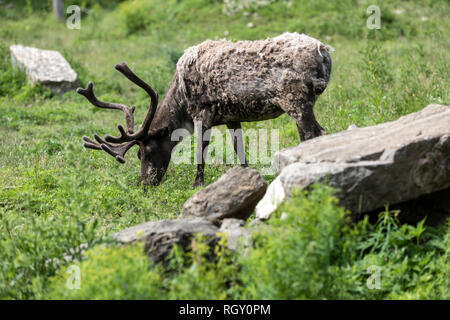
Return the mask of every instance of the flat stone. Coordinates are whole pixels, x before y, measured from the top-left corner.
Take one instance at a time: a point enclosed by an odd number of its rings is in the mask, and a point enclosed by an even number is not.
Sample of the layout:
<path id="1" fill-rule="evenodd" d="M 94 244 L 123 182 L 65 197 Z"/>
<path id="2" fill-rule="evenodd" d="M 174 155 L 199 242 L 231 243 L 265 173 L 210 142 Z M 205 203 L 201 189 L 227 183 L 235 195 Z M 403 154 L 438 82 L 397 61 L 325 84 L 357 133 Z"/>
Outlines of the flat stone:
<path id="1" fill-rule="evenodd" d="M 203 217 L 212 221 L 217 222 L 227 218 L 235 218 L 245 220 L 251 215 L 256 205 L 263 196 L 266 191 L 267 183 L 256 170 L 249 168 L 243 168 L 239 166 L 229 169 L 220 179 L 194 194 L 191 198 L 186 201 L 182 209 L 181 217 Z"/>
<path id="2" fill-rule="evenodd" d="M 61 94 L 71 90 L 75 90 L 78 86 L 77 74 L 66 60 L 58 51 L 46 50 L 20 45 L 13 45 L 9 47 L 13 65 L 15 65 L 25 72 L 30 83 L 36 83 L 50 88 L 53 93 L 57 94 Z"/>
<path id="3" fill-rule="evenodd" d="M 122 243 L 130 243 L 146 239 L 150 235 L 158 233 L 168 233 L 181 230 L 184 232 L 194 234 L 200 232 L 206 235 L 214 235 L 219 229 L 209 221 L 199 218 L 195 218 L 193 219 L 181 219 L 165 220 L 151 221 L 127 228 L 116 233 L 112 237 L 116 240 Z"/>
<path id="4" fill-rule="evenodd" d="M 168 220 L 152 221 L 131 227 L 118 232 L 111 237 L 117 241 L 123 243 L 133 243 L 139 241 L 144 241 L 146 254 L 154 263 L 164 262 L 174 245 L 178 245 L 185 249 L 188 249 L 194 236 L 200 232 L 206 241 L 213 245 L 219 239 L 216 235 L 219 230 L 219 228 L 209 221 L 201 218 L 195 218 L 193 219 L 180 219 Z"/>
<path id="5" fill-rule="evenodd" d="M 275 154 L 275 158 L 280 174 L 271 184 L 266 195 L 256 208 L 257 218 L 267 219 L 281 201 L 295 188 L 304 189 L 317 182 L 324 182 L 340 190 L 337 195 L 340 200 L 340 204 L 356 215 L 382 208 L 387 204 L 394 205 L 446 189 L 450 186 L 450 107 L 442 105 L 429 105 L 421 111 L 404 116 L 397 120 L 370 127 L 358 128 L 320 137 L 304 142 L 297 146 L 282 150 Z"/>

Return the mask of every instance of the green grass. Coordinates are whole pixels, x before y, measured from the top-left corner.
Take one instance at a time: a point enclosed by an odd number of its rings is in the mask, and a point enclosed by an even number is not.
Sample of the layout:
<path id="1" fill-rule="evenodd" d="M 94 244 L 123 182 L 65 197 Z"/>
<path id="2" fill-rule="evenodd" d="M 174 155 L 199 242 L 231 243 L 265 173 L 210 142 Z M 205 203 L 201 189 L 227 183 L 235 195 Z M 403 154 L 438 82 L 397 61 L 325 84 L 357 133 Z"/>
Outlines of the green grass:
<path id="1" fill-rule="evenodd" d="M 171 164 L 162 185 L 156 188 L 145 189 L 137 185 L 139 163 L 134 151 L 129 153 L 126 165 L 121 165 L 104 153 L 82 149 L 82 135 L 116 133 L 115 125 L 124 121 L 121 112 L 98 110 L 72 91 L 61 97 L 51 95 L 47 89 L 26 84 L 25 77 L 10 66 L 8 46 L 16 43 L 61 51 L 79 74 L 82 86 L 92 79 L 97 93 L 102 99 L 137 105 L 137 119 L 143 119 L 148 101 L 145 94 L 113 69 L 113 64 L 124 61 L 163 96 L 173 73 L 177 59 L 186 48 L 208 39 L 261 39 L 289 31 L 304 32 L 334 47 L 332 79 L 316 105 L 315 113 L 322 126 L 332 133 L 346 129 L 350 125 L 367 126 L 388 121 L 418 110 L 431 103 L 449 104 L 450 31 L 447 24 L 449 5 L 447 1 L 377 1 L 382 13 L 381 30 L 367 30 L 365 10 L 373 1 L 278 1 L 266 6 L 240 11 L 230 16 L 222 13 L 222 1 L 215 0 L 151 1 L 73 1 L 87 6 L 88 11 L 82 15 L 81 30 L 69 30 L 65 25 L 54 20 L 47 2 L 35 1 L 4 1 L 0 6 L 0 227 L 0 299 L 32 299 L 46 296 L 51 279 L 62 266 L 48 264 L 49 259 L 58 258 L 82 244 L 94 245 L 108 241 L 108 236 L 121 229 L 146 221 L 177 217 L 183 204 L 197 189 L 192 188 L 196 166 Z M 244 124 L 243 128 L 275 128 L 280 130 L 280 148 L 299 144 L 296 125 L 286 114 L 274 120 Z M 419 293 L 392 276 L 390 290 L 377 295 L 361 292 L 361 298 L 427 298 L 425 289 Z M 243 292 L 230 291 L 226 297 L 289 297 L 282 294 L 290 284 L 263 282 L 261 286 L 269 286 L 274 295 L 264 296 L 265 289 L 252 286 L 250 277 Z M 347 273 L 362 281 L 361 273 L 370 259 L 385 259 L 376 249 L 356 262 L 349 262 Z M 426 277 L 433 274 L 435 260 L 419 249 L 413 261 Z M 208 184 L 218 179 L 230 165 L 207 165 L 205 179 Z M 311 288 L 303 292 L 297 291 L 295 298 L 333 297 L 337 295 Z M 99 253 L 99 266 L 103 255 L 112 262 L 127 254 L 126 250 L 115 253 L 106 249 L 105 253 Z M 448 234 L 436 231 L 434 242 L 448 247 Z M 112 297 L 93 289 L 83 292 L 83 298 Z M 189 275 L 180 275 L 176 287 L 189 288 Z M 117 294 L 117 298 L 144 297 L 147 293 L 136 288 L 136 295 Z M 406 273 L 412 282 L 418 271 L 407 264 Z M 328 272 L 325 261 L 316 264 L 326 280 Z M 136 252 L 137 265 L 129 268 L 145 268 Z M 329 229 L 322 231 L 331 239 L 336 236 Z M 449 297 L 434 291 L 429 297 Z M 297 253 L 289 251 L 280 253 L 294 257 Z M 439 286 L 438 280 L 430 280 L 431 286 Z M 271 261 L 260 265 L 272 269 Z M 152 282 L 156 280 L 150 275 L 143 280 Z M 232 270 L 223 277 L 235 276 Z M 57 291 L 63 297 L 71 294 Z M 97 254 L 93 254 L 86 261 L 94 259 Z M 117 262 L 111 268 L 121 268 Z M 392 273 L 402 273 L 394 267 Z M 211 299 L 216 289 L 211 289 Z M 358 291 L 351 296 L 358 298 Z"/>

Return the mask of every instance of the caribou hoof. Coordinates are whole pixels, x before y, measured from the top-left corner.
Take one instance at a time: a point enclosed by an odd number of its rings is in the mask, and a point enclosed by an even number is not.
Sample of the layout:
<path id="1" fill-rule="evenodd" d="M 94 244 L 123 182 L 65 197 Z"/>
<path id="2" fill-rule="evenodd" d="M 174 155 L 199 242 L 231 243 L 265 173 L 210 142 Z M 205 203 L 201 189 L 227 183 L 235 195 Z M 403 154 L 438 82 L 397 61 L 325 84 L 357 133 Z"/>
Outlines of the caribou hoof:
<path id="1" fill-rule="evenodd" d="M 204 185 L 204 183 L 203 179 L 196 179 L 194 183 L 193 182 L 193 187 L 196 188 Z"/>

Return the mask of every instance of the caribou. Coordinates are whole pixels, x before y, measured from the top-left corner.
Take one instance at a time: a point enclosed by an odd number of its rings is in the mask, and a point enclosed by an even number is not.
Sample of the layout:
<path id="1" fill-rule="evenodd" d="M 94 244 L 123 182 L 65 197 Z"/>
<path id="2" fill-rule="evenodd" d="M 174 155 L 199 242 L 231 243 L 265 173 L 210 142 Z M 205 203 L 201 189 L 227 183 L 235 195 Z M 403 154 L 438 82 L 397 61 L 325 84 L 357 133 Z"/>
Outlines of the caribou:
<path id="1" fill-rule="evenodd" d="M 125 114 L 126 130 L 122 125 L 118 125 L 119 136 L 106 135 L 103 139 L 94 134 L 95 142 L 84 135 L 84 147 L 97 150 L 102 150 L 113 156 L 119 163 L 124 163 L 127 151 L 136 144 L 139 148 L 138 155 L 141 165 L 140 182 L 149 185 L 159 185 L 170 163 L 172 151 L 179 141 L 171 139 L 171 134 L 178 129 L 187 129 L 190 134 L 196 133 L 199 140 L 196 149 L 197 172 L 194 186 L 204 185 L 204 168 L 206 152 L 209 142 L 208 133 L 213 126 L 224 125 L 235 132 L 233 139 L 233 145 L 242 166 L 247 166 L 244 152 L 237 152 L 243 149 L 241 123 L 246 122 L 272 119 L 286 113 L 295 120 L 301 142 L 326 133 L 314 116 L 313 107 L 319 95 L 325 90 L 330 78 L 332 48 L 307 35 L 295 33 L 284 33 L 277 37 L 254 41 L 246 41 L 208 40 L 186 50 L 177 63 L 175 73 L 162 101 L 158 107 L 158 95 L 152 87 L 136 75 L 124 62 L 116 65 L 115 68 L 149 95 L 150 104 L 143 123 L 137 131 L 134 130 L 134 106 L 100 101 L 95 96 L 92 82 L 88 83 L 87 88 L 78 88 L 77 92 L 86 97 L 89 102 L 99 108 L 122 110 Z"/>

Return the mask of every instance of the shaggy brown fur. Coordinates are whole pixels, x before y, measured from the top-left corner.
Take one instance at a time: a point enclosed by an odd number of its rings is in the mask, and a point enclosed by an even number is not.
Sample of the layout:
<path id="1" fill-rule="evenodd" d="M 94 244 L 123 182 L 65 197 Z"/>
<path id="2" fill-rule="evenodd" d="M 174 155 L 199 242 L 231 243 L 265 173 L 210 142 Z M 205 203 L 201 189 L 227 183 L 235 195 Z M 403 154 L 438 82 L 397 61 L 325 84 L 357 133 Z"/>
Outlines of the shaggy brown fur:
<path id="1" fill-rule="evenodd" d="M 285 33 L 279 37 L 256 41 L 239 41 L 235 43 L 226 40 L 214 41 L 209 40 L 187 49 L 177 64 L 177 68 L 168 93 L 161 104 L 153 122 L 155 128 L 167 125 L 167 107 L 181 108 L 193 119 L 202 120 L 206 127 L 235 122 L 259 121 L 274 118 L 286 112 L 300 125 L 300 133 L 302 140 L 320 135 L 321 128 L 313 120 L 312 108 L 318 95 L 324 91 L 329 80 L 331 69 L 330 47 L 324 45 L 317 40 L 302 34 L 292 33 Z"/>
<path id="2" fill-rule="evenodd" d="M 319 136 L 325 132 L 316 120 L 313 111 L 313 107 L 317 98 L 325 89 L 330 78 L 331 66 L 330 47 L 307 35 L 294 33 L 285 33 L 277 37 L 256 41 L 243 41 L 233 42 L 225 40 L 214 41 L 208 40 L 196 46 L 188 48 L 178 62 L 175 74 L 163 100 L 157 109 L 150 127 L 152 138 L 145 142 L 146 147 L 141 152 L 149 153 L 144 157 L 148 160 L 147 169 L 141 171 L 141 180 L 150 184 L 159 184 L 170 161 L 170 155 L 177 142 L 170 139 L 171 132 L 179 128 L 186 128 L 192 133 L 195 124 L 199 137 L 203 137 L 204 132 L 213 126 L 225 124 L 231 129 L 241 129 L 240 122 L 257 121 L 275 118 L 284 113 L 290 115 L 296 122 L 301 140 L 306 140 Z M 198 146 L 197 158 L 198 170 L 195 185 L 203 184 L 203 175 L 204 165 L 203 150 L 208 146 L 208 141 L 202 141 Z M 234 142 L 236 151 L 243 141 L 238 137 Z M 246 165 L 245 156 L 239 155 L 243 165 Z"/>

